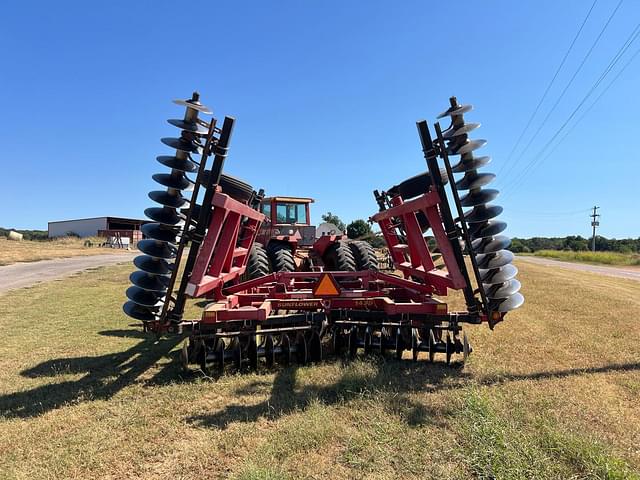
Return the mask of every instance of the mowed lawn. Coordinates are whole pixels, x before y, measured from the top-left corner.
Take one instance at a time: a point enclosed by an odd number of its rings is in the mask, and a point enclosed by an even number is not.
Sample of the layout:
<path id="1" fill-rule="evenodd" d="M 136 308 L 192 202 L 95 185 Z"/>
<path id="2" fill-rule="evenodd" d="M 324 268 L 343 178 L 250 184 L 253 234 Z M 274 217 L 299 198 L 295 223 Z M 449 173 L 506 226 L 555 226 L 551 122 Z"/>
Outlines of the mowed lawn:
<path id="1" fill-rule="evenodd" d="M 130 267 L 111 267 L 0 296 L 0 478 L 117 478 L 240 478 L 244 479 L 317 478 L 470 478 L 523 479 L 640 478 L 640 282 L 521 263 L 520 277 L 527 303 L 492 332 L 485 326 L 468 328 L 475 351 L 464 367 L 372 357 L 352 361 L 330 360 L 318 365 L 209 379 L 180 373 L 177 338 L 156 341 L 131 327 L 121 310 Z"/>

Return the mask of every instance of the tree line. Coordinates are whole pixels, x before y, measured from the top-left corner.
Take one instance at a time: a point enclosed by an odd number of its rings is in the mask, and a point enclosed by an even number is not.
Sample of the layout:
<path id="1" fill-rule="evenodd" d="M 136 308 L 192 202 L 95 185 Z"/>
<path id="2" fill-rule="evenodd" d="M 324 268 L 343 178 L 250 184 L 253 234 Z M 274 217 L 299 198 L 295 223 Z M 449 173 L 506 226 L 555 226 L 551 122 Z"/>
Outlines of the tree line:
<path id="1" fill-rule="evenodd" d="M 564 237 L 547 237 L 513 238 L 509 249 L 515 253 L 532 253 L 539 250 L 557 250 L 586 251 L 591 249 L 591 239 L 580 236 L 568 236 Z M 334 224 L 350 238 L 366 240 L 375 247 L 384 247 L 385 243 L 383 238 L 373 232 L 369 223 L 362 219 L 357 219 L 347 225 L 336 215 L 329 212 L 321 216 L 323 221 Z M 601 236 L 596 236 L 596 251 L 609 251 L 625 253 L 640 253 L 640 237 L 635 239 L 631 238 L 623 239 L 608 238 Z"/>
<path id="2" fill-rule="evenodd" d="M 518 238 L 512 238 L 512 243 L 509 249 L 515 253 L 532 253 L 539 250 L 558 250 L 581 251 L 591 250 L 591 240 L 580 236 L 569 236 L 565 237 L 546 237 Z M 595 247 L 597 251 L 609 251 L 625 253 L 640 253 L 640 237 L 635 239 L 631 238 L 623 239 L 608 238 L 601 236 L 596 236 Z"/>

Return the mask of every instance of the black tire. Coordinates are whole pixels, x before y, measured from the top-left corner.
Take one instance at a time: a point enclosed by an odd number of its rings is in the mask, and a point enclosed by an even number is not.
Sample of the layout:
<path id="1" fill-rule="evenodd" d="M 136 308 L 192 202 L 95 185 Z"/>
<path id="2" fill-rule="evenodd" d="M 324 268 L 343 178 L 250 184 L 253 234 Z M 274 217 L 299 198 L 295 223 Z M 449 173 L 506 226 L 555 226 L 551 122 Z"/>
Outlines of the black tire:
<path id="1" fill-rule="evenodd" d="M 219 186 L 222 188 L 222 192 L 243 203 L 247 203 L 253 196 L 253 187 L 242 180 L 231 175 L 223 173 L 220 178 Z M 207 169 L 203 174 L 201 184 L 206 187 L 208 185 L 211 172 Z"/>
<path id="2" fill-rule="evenodd" d="M 388 193 L 392 195 L 401 195 L 405 200 L 427 193 L 431 185 L 431 177 L 428 171 L 409 178 L 388 189 Z M 444 184 L 448 182 L 446 170 L 441 168 L 440 173 Z"/>
<path id="3" fill-rule="evenodd" d="M 379 270 L 379 264 L 373 248 L 367 241 L 352 241 L 349 245 L 356 263 L 357 270 Z"/>
<path id="4" fill-rule="evenodd" d="M 274 241 L 276 242 L 270 242 L 267 249 L 268 257 L 271 262 L 272 270 L 275 272 L 293 272 L 296 268 L 293 253 L 291 247 L 287 243 Z"/>
<path id="5" fill-rule="evenodd" d="M 348 242 L 338 241 L 329 247 L 326 251 L 323 258 L 325 265 L 325 270 L 342 271 L 356 271 L 356 261 Z"/>
<path id="6" fill-rule="evenodd" d="M 271 269 L 267 252 L 263 245 L 255 242 L 250 252 L 245 272 L 243 276 L 243 280 L 249 280 L 262 277 L 271 274 Z"/>

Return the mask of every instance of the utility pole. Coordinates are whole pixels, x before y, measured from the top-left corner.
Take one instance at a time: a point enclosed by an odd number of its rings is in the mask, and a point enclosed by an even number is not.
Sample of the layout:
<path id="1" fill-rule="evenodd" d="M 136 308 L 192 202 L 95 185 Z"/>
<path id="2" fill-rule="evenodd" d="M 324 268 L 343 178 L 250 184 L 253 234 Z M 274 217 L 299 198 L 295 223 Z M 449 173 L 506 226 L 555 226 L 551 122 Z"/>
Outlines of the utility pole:
<path id="1" fill-rule="evenodd" d="M 593 229 L 592 240 L 592 251 L 595 252 L 596 229 L 599 225 L 599 223 L 598 219 L 600 216 L 597 212 L 597 210 L 601 207 L 594 206 L 593 208 L 593 212 L 590 216 L 592 219 L 591 225 Z"/>

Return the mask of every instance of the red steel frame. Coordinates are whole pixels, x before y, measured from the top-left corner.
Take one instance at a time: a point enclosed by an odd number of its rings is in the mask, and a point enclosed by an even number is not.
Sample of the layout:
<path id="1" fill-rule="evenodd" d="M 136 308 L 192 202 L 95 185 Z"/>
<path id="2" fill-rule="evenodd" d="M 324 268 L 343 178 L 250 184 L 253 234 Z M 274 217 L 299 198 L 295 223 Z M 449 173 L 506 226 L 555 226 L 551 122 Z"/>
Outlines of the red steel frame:
<path id="1" fill-rule="evenodd" d="M 192 297 L 208 297 L 214 301 L 206 307 L 199 324 L 210 325 L 231 321 L 265 321 L 272 312 L 279 310 L 313 311 L 342 309 L 383 312 L 387 315 L 429 315 L 435 320 L 447 320 L 449 313 L 447 305 L 431 295 L 446 295 L 448 289 L 460 289 L 466 286 L 442 223 L 438 208 L 440 200 L 437 192 L 432 191 L 406 202 L 399 197 L 394 197 L 392 207 L 378 213 L 372 217 L 380 226 L 396 268 L 403 273 L 404 278 L 372 270 L 353 272 L 328 272 L 340 285 L 340 294 L 334 297 L 319 297 L 313 294 L 314 287 L 327 272 L 279 272 L 223 288 L 244 273 L 251 248 L 265 215 L 217 190 L 212 199 L 213 212 L 208 231 L 200 248 L 195 266 L 189 280 L 187 294 Z M 416 216 L 421 211 L 428 221 L 448 271 L 436 270 L 431 254 Z M 393 223 L 400 218 L 403 224 L 408 244 L 402 244 Z M 479 321 L 487 321 L 486 315 L 480 315 Z M 425 283 L 414 281 L 412 277 L 418 277 Z"/>
<path id="2" fill-rule="evenodd" d="M 221 288 L 224 284 L 237 278 L 244 273 L 248 259 L 249 253 L 261 224 L 265 218 L 263 214 L 244 204 L 216 190 L 211 202 L 213 209 L 208 230 L 198 252 L 198 256 L 189 280 L 186 291 L 187 295 L 193 297 L 212 296 L 217 299 L 222 296 Z"/>

